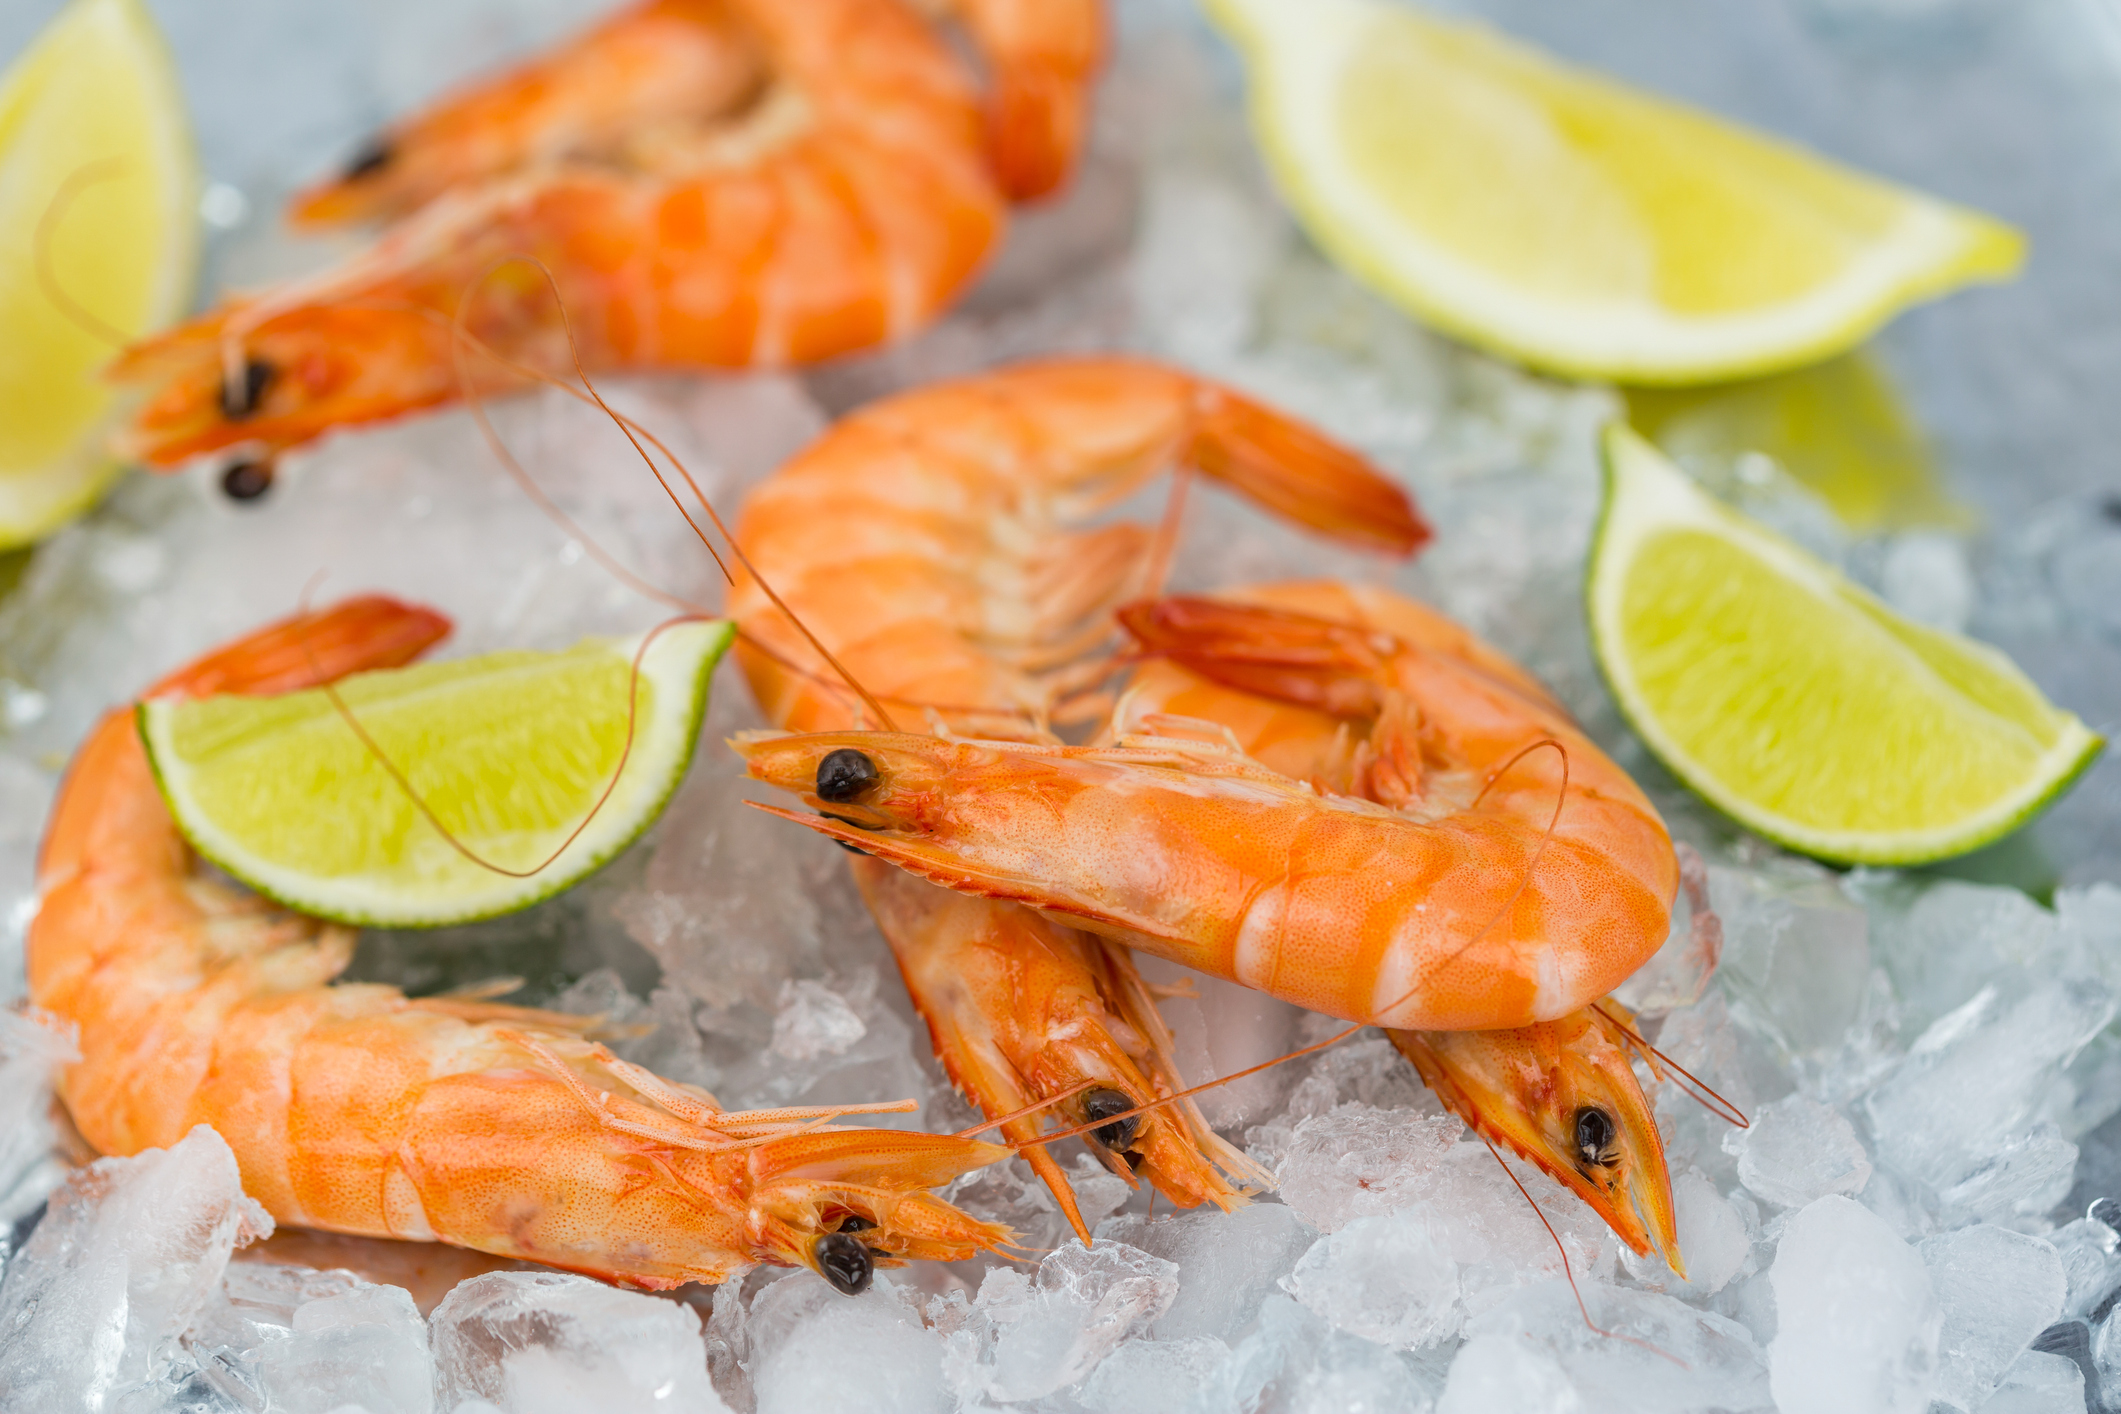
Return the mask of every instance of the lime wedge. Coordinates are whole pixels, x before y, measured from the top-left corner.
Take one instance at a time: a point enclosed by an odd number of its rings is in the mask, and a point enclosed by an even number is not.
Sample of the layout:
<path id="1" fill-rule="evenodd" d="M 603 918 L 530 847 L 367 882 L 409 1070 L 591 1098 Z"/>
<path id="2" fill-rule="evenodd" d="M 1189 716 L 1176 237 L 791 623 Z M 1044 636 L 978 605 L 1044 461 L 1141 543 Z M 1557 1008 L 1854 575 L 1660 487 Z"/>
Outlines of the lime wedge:
<path id="1" fill-rule="evenodd" d="M 1985 645 L 1909 622 L 1811 555 L 1707 495 L 1639 435 L 1615 423 L 1604 434 L 1606 498 L 1591 557 L 1586 601 L 1594 652 L 1622 710 L 1658 758 L 1710 803 L 1756 832 L 1802 853 L 1843 863 L 1913 864 L 1965 853 L 2011 831 L 2061 795 L 2104 745 L 2079 719 L 2052 706 L 2003 654 Z"/>
<path id="2" fill-rule="evenodd" d="M 279 696 L 148 700 L 138 707 L 139 726 L 162 791 L 183 833 L 202 854 L 255 889 L 301 912 L 358 925 L 426 928 L 519 910 L 567 888 L 615 857 L 659 815 L 687 769 L 704 715 L 712 670 L 735 634 L 731 623 L 686 622 L 657 632 L 640 658 L 637 711 L 628 713 L 633 660 L 642 640 L 591 639 L 563 652 L 508 651 L 457 661 L 356 674 L 337 685 L 342 702 L 452 838 L 481 859 L 515 872 L 535 869 L 595 812 L 558 858 L 527 878 L 511 878 L 466 859 L 421 811 L 320 690 Z"/>
<path id="3" fill-rule="evenodd" d="M 1276 181 L 1312 236 L 1334 259 L 1421 318 L 1470 342 L 1563 375 L 1658 384 L 1712 381 L 1787 368 L 1852 348 L 1904 305 L 1970 281 L 2008 276 L 2021 263 L 2023 238 L 1997 221 L 1832 164 L 1804 151 L 1560 63 L 1471 22 L 1440 19 L 1386 0 L 1207 0 L 1249 61 L 1251 116 Z"/>
<path id="4" fill-rule="evenodd" d="M 197 180 L 185 112 L 173 66 L 140 0 L 72 0 L 0 79 L 0 328 L 8 331 L 0 343 L 0 549 L 33 541 L 92 505 L 119 468 L 103 439 L 122 411 L 117 396 L 97 375 L 123 343 L 170 322 L 188 305 L 197 262 Z"/>

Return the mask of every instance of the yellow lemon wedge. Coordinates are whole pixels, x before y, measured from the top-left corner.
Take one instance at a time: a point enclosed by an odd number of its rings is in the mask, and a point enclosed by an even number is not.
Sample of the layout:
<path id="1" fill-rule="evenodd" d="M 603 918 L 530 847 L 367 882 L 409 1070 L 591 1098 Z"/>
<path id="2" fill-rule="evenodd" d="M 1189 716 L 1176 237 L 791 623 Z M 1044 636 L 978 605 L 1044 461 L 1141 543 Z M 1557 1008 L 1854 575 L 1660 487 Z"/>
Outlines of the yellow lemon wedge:
<path id="1" fill-rule="evenodd" d="M 102 443 L 119 411 L 118 395 L 97 374 L 123 344 L 170 321 L 188 306 L 197 264 L 196 170 L 184 107 L 173 66 L 140 0 L 72 0 L 0 78 L 0 331 L 0 548 L 26 544 L 91 506 L 118 468 Z"/>
<path id="2" fill-rule="evenodd" d="M 1692 789 L 1736 821 L 1789 848 L 1834 862 L 1903 865 L 1937 860 L 1979 848 L 2016 829 L 2059 797 L 2091 764 L 2104 744 L 2078 717 L 2052 706 L 2006 656 L 1988 645 L 1913 623 L 1797 546 L 1712 498 L 1640 436 L 1616 423 L 1604 438 L 1605 502 L 1591 557 L 1586 598 L 1593 651 L 1621 709 L 1656 756 Z"/>
<path id="3" fill-rule="evenodd" d="M 1969 282 L 2010 276 L 2022 261 L 2023 237 L 1999 221 L 1833 164 L 1790 145 L 1563 64 L 1475 23 L 1439 18 L 1388 0 L 1206 0 L 1248 60 L 1251 118 L 1275 180 L 1311 236 L 1338 262 L 1428 323 L 1484 348 L 1565 377 L 1677 385 L 1761 375 L 1849 350 L 1904 306 Z"/>

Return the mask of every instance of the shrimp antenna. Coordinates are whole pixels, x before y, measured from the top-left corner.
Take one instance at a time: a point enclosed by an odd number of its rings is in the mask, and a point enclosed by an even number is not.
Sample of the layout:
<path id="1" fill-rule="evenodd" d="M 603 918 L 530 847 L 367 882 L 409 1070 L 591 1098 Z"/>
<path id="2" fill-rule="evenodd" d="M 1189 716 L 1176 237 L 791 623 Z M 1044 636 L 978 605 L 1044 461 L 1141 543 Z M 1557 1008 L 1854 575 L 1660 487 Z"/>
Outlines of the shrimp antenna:
<path id="1" fill-rule="evenodd" d="M 1586 1326 L 1594 1333 L 1602 1337 L 1626 1341 L 1667 1360 L 1684 1371 L 1692 1368 L 1682 1359 L 1640 1338 L 1600 1327 L 1591 1317 L 1579 1286 L 1566 1248 L 1552 1224 L 1529 1191 L 1490 1141 L 1476 1130 L 1476 1134 L 1523 1197 L 1546 1230 L 1560 1257 L 1565 1275 Z"/>
<path id="2" fill-rule="evenodd" d="M 589 398 L 619 427 L 721 570 L 725 580 L 733 584 L 735 577 L 642 444 L 643 438 L 670 461 L 726 543 L 730 552 L 775 606 L 858 695 L 887 731 L 900 729 L 879 700 L 834 656 L 759 572 L 684 463 L 659 437 L 610 407 L 587 372 L 557 281 L 545 264 L 532 256 L 517 254 L 498 261 L 474 281 L 458 308 L 452 327 L 460 379 L 469 387 L 462 361 L 462 350 L 468 342 L 467 318 L 481 284 L 508 264 L 526 263 L 537 270 L 554 296 L 572 366 Z M 513 369 L 521 366 L 514 360 L 500 358 L 502 365 Z"/>
<path id="3" fill-rule="evenodd" d="M 486 859 L 462 842 L 442 821 L 406 775 L 362 724 L 333 682 L 326 680 L 307 637 L 306 628 L 298 632 L 301 648 L 321 691 L 366 750 L 423 817 L 455 852 L 477 867 L 505 877 L 523 879 L 536 876 L 563 855 L 597 817 L 622 778 L 635 744 L 641 664 L 650 645 L 666 630 L 681 623 L 703 621 L 699 615 L 669 619 L 644 634 L 629 666 L 629 705 L 626 734 L 618 762 L 591 808 L 551 853 L 527 870 L 515 870 Z M 303 588 L 298 611 L 307 616 L 310 596 L 323 578 L 321 571 Z"/>
<path id="4" fill-rule="evenodd" d="M 1736 1105 L 1642 1037 L 1638 1031 L 1615 1016 L 1602 1002 L 1592 1003 L 1592 1007 L 1622 1032 L 1633 1046 L 1682 1077 L 1682 1088 L 1694 1100 L 1719 1118 L 1740 1128 L 1750 1128 L 1750 1121 Z"/>
<path id="5" fill-rule="evenodd" d="M 32 244 L 35 275 L 41 292 L 67 319 L 92 336 L 120 348 L 132 343 L 133 337 L 90 311 L 65 291 L 52 264 L 52 244 L 58 227 L 80 194 L 92 186 L 120 178 L 129 164 L 123 156 L 92 160 L 75 168 L 62 182 L 36 224 Z"/>

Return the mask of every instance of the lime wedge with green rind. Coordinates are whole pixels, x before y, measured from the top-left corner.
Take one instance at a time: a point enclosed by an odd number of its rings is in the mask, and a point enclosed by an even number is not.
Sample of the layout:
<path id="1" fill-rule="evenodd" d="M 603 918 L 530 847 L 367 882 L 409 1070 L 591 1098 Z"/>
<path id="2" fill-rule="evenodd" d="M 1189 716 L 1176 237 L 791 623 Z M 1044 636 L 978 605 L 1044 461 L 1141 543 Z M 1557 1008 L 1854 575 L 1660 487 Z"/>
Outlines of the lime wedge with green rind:
<path id="1" fill-rule="evenodd" d="M 267 896 L 309 915 L 362 926 L 433 927 L 511 913 L 562 891 L 613 859 L 657 818 L 686 772 L 704 718 L 712 670 L 735 635 L 729 622 L 683 621 L 640 639 L 591 639 L 563 652 L 513 651 L 350 676 L 335 688 L 374 751 L 321 689 L 265 698 L 157 699 L 140 703 L 137 721 L 165 799 L 183 833 L 205 857 Z M 482 861 L 528 877 L 513 877 L 467 859 L 450 838 Z M 402 785 L 377 758 L 377 750 L 404 779 Z"/>
<path id="2" fill-rule="evenodd" d="M 198 255 L 196 167 L 174 66 L 140 0 L 72 0 L 0 78 L 0 331 L 0 548 L 26 544 L 91 506 L 120 467 L 104 446 L 106 434 L 125 411 L 125 400 L 99 377 L 121 343 L 160 328 L 182 313 L 190 300 Z"/>
<path id="3" fill-rule="evenodd" d="M 1654 754 L 1694 791 L 1741 824 L 1793 850 L 1834 862 L 1908 866 L 1965 853 L 2011 832 L 2057 798 L 2091 763 L 2104 743 L 2078 718 L 2051 705 L 2007 657 L 1992 647 L 1910 622 L 1812 555 L 1712 498 L 1640 436 L 1616 423 L 1604 433 L 1605 501 L 1588 568 L 1587 605 L 1593 649 L 1619 706 Z"/>
<path id="4" fill-rule="evenodd" d="M 1251 119 L 1274 180 L 1313 239 L 1342 266 L 1428 323 L 1480 346 L 1565 377 L 1682 385 L 1762 375 L 1854 348 L 1902 307 L 1972 281 L 2008 277 L 2022 261 L 2023 237 L 1996 219 L 1846 168 L 1786 143 L 1557 61 L 1482 25 L 1383 0 L 1208 0 L 1208 9 L 1246 57 Z"/>

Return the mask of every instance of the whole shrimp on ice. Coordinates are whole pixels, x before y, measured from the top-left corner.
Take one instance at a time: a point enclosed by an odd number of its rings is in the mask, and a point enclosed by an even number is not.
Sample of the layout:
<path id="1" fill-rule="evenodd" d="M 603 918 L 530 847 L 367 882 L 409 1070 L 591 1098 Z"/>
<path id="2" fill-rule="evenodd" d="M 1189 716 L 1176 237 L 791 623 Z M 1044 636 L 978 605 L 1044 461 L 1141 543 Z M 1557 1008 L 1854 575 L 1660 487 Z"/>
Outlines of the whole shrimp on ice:
<path id="1" fill-rule="evenodd" d="M 65 1072 L 60 1092 L 84 1138 L 106 1154 L 173 1144 L 198 1122 L 210 1123 L 235 1150 L 245 1188 L 281 1222 L 371 1236 L 446 1242 L 652 1288 L 719 1279 L 754 1263 L 809 1266 L 845 1292 L 866 1286 L 872 1267 L 911 1258 L 960 1259 L 1008 1240 L 1007 1230 L 973 1220 L 925 1190 L 1006 1155 L 1002 1148 L 945 1135 L 816 1126 L 835 1110 L 722 1111 L 705 1092 L 663 1081 L 585 1039 L 583 1019 L 467 1000 L 411 999 L 387 985 L 330 983 L 350 962 L 355 932 L 287 912 L 202 874 L 163 803 L 128 709 L 98 724 L 71 764 L 47 828 L 38 869 L 41 905 L 27 937 L 31 999 L 79 1026 L 81 1060 Z M 275 693 L 411 659 L 448 631 L 440 615 L 383 598 L 360 598 L 256 632 L 165 679 L 152 694 Z"/>
<path id="2" fill-rule="evenodd" d="M 1403 492 L 1357 458 L 1300 424 L 1216 384 L 1146 361 L 1106 357 L 1039 362 L 919 389 L 858 411 L 756 488 L 734 532 L 752 564 L 795 617 L 778 609 L 757 578 L 740 577 L 729 604 L 742 629 L 737 655 L 768 718 L 797 732 L 853 727 L 875 718 L 847 683 L 858 682 L 892 715 L 987 737 L 1050 742 L 1046 724 L 1078 689 L 1109 675 L 1114 606 L 1145 588 L 1159 554 L 1159 535 L 1135 523 L 1089 524 L 1092 517 L 1172 467 L 1189 466 L 1294 521 L 1350 544 L 1403 554 L 1427 537 Z M 952 1078 L 991 1119 L 1056 1099 L 1051 1113 L 1080 1126 L 1181 1089 L 1163 1024 L 1125 949 L 1011 903 L 959 897 L 865 858 L 853 870 Z M 1185 1102 L 1109 1123 L 1095 1137 L 1117 1173 L 1143 1176 L 1180 1205 L 1240 1202 L 1236 1186 L 1265 1179 Z M 1037 1147 L 1023 1149 L 1080 1232 L 1084 1229 L 1059 1165 Z M 1044 1112 L 1005 1122 L 1002 1135 L 1022 1149 L 1051 1123 Z M 854 778 L 823 787 L 833 801 L 863 792 Z M 829 663 L 796 626 L 798 619 L 834 657 Z"/>
<path id="3" fill-rule="evenodd" d="M 1659 1244 L 1676 1259 L 1654 1125 L 1638 1093 L 1612 1083 L 1625 1051 L 1584 1073 L 1562 1053 L 1596 1051 L 1606 1028 L 1563 1025 L 1642 965 L 1665 940 L 1678 879 L 1673 847 L 1649 801 L 1520 669 L 1434 616 L 1381 615 L 1386 625 L 1255 609 L 1236 621 L 1207 624 L 1186 643 L 1148 646 L 1267 699 L 1267 713 L 1292 702 L 1368 726 L 1362 737 L 1337 722 L 1327 746 L 1341 756 L 1339 793 L 1270 769 L 1228 745 L 1180 736 L 1129 736 L 1097 748 L 854 731 L 756 738 L 739 743 L 755 777 L 802 796 L 823 814 L 781 813 L 919 877 L 974 897 L 1005 900 L 1327 1014 L 1403 1032 L 1491 1032 L 1522 1027 L 1539 1065 L 1485 1040 L 1402 1043 L 1428 1078 L 1487 1074 L 1498 1109 L 1527 1108 L 1517 1127 L 1497 1126 L 1585 1192 L 1583 1153 L 1602 1180 L 1620 1174 L 1606 1153 L 1623 1138 L 1635 1159 L 1625 1186 Z M 1607 1113 L 1535 1140 L 1560 1114 L 1542 1088 L 1558 1076 L 1603 1094 Z M 1603 1182 L 1599 1210 L 1638 1246 L 1647 1233 Z M 1271 722 L 1249 724 L 1253 742 L 1270 761 L 1279 743 Z M 1459 1085 L 1456 1102 L 1486 1110 L 1482 1087 Z"/>
<path id="4" fill-rule="evenodd" d="M 375 246 L 335 269 L 234 301 L 125 352 L 112 373 L 152 389 L 124 440 L 127 452 L 160 467 L 233 445 L 262 460 L 336 426 L 395 416 L 460 396 L 463 382 L 501 387 L 502 368 L 482 356 L 457 360 L 451 320 L 501 358 L 549 373 L 571 368 L 562 308 L 587 368 L 742 367 L 811 362 L 901 337 L 932 319 L 972 278 L 1003 235 L 1008 198 L 1051 190 L 1073 166 L 1102 42 L 1102 0 L 962 0 L 958 8 L 994 74 L 985 122 L 976 85 L 934 24 L 905 0 L 643 0 L 566 46 L 386 130 L 337 177 L 299 197 L 293 214 L 304 225 L 397 217 Z"/>
<path id="5" fill-rule="evenodd" d="M 1406 806 L 1422 796 L 1426 766 L 1419 757 L 1421 717 L 1395 684 L 1405 655 L 1454 668 L 1555 714 L 1562 710 L 1535 679 L 1461 627 L 1425 606 L 1377 588 L 1314 582 L 1244 587 L 1206 598 L 1173 598 L 1126 607 L 1120 618 L 1143 652 L 1113 726 L 1121 736 L 1146 728 L 1225 741 L 1261 764 L 1324 791 Z M 1584 1198 L 1640 1254 L 1655 1247 L 1682 1273 L 1664 1146 L 1630 1061 L 1641 1050 L 1626 1010 L 1609 999 L 1554 1020 L 1498 1031 L 1386 1031 L 1445 1105 L 1486 1138 L 1506 1145 Z"/>

